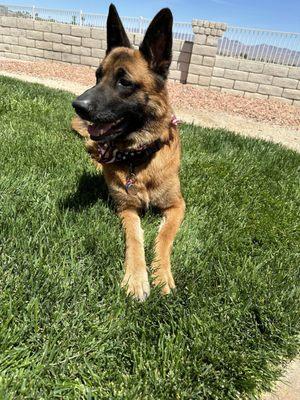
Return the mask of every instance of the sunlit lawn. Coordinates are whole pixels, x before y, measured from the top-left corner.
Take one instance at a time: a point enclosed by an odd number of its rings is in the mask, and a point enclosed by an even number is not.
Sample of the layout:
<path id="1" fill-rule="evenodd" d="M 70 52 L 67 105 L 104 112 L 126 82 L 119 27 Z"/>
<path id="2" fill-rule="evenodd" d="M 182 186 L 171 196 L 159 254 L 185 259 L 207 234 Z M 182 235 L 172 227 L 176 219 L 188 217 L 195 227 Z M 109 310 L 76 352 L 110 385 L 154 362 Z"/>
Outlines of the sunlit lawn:
<path id="1" fill-rule="evenodd" d="M 300 319 L 299 282 L 299 181 L 300 155 L 275 145 L 240 137 L 227 132 L 185 125 L 181 128 L 183 144 L 182 186 L 187 206 L 186 217 L 175 243 L 173 255 L 173 269 L 177 287 L 176 294 L 162 298 L 157 290 L 152 290 L 149 300 L 141 304 L 126 298 L 120 286 L 124 253 L 124 239 L 120 223 L 108 198 L 103 181 L 89 161 L 81 141 L 70 129 L 72 95 L 1 77 L 0 126 L 1 143 L 0 206 L 0 398 L 7 399 L 184 399 L 203 399 L 222 400 L 247 398 L 268 386 L 278 375 L 276 364 L 296 354 Z M 143 219 L 147 258 L 150 265 L 154 238 L 160 222 L 158 216 L 149 211 Z"/>

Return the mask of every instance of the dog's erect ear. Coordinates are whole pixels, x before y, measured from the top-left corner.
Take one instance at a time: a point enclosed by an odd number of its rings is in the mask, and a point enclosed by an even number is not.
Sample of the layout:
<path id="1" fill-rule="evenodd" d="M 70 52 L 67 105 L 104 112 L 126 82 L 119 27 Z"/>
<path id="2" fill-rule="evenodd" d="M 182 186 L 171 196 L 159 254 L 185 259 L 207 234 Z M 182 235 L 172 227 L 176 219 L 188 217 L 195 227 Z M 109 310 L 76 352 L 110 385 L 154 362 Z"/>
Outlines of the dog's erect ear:
<path id="1" fill-rule="evenodd" d="M 106 55 L 114 48 L 119 47 L 131 47 L 130 42 L 128 38 L 122 23 L 115 6 L 112 3 L 109 8 L 109 12 L 107 20 L 107 46 Z"/>
<path id="2" fill-rule="evenodd" d="M 172 58 L 172 31 L 173 17 L 169 8 L 164 8 L 155 16 L 148 28 L 142 43 L 139 49 L 149 64 L 151 69 L 163 77 L 166 78 Z"/>

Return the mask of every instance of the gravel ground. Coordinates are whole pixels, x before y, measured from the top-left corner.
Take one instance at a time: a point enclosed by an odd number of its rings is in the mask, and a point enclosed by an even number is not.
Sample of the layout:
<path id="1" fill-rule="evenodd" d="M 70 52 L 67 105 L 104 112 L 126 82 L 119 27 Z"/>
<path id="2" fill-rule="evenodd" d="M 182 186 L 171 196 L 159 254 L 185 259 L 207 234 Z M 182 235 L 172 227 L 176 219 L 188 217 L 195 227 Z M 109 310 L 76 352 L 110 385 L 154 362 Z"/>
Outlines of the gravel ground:
<path id="1" fill-rule="evenodd" d="M 271 100 L 244 98 L 239 96 L 191 86 L 169 82 L 169 88 L 170 100 L 175 109 L 179 109 L 185 111 L 195 113 L 205 110 L 212 112 L 216 111 L 240 116 L 260 122 L 282 126 L 300 130 L 300 108 L 283 103 L 279 101 Z M 63 80 L 88 86 L 94 84 L 94 70 L 86 66 L 77 66 L 59 62 L 37 61 L 25 61 L 6 59 L 0 58 L 0 70 L 38 77 Z"/>

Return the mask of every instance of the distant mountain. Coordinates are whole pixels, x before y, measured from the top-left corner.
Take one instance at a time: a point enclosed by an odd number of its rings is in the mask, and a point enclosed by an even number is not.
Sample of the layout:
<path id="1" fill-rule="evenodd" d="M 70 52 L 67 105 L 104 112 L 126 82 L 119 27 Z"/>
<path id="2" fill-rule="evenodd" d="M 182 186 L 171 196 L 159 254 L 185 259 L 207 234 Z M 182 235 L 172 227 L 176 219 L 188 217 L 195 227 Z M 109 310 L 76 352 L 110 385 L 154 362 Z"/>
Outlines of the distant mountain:
<path id="1" fill-rule="evenodd" d="M 276 63 L 294 66 L 300 66 L 300 51 L 288 49 L 288 48 L 271 45 L 264 43 L 253 45 L 248 45 L 236 40 L 231 40 L 225 37 L 224 37 L 219 40 L 218 49 L 218 53 L 219 55 L 236 57 L 259 61 Z"/>

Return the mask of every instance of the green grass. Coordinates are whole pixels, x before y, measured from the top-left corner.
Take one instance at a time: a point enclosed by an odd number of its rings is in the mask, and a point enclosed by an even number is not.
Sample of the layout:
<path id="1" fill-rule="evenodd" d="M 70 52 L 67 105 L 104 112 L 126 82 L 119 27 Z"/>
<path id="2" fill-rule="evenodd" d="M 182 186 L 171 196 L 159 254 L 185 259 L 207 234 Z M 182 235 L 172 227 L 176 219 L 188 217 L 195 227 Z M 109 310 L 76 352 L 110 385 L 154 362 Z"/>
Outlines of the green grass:
<path id="1" fill-rule="evenodd" d="M 7 399 L 201 399 L 222 400 L 253 398 L 262 390 L 266 390 L 278 375 L 280 363 L 296 355 L 299 343 L 300 300 L 299 285 L 299 181 L 300 155 L 279 146 L 256 140 L 246 139 L 221 130 L 214 130 L 185 125 L 181 128 L 183 143 L 182 188 L 187 204 L 186 217 L 176 240 L 172 259 L 177 292 L 169 297 L 161 297 L 158 290 L 152 290 L 150 297 L 143 305 L 127 298 L 119 286 L 122 276 L 124 241 L 120 223 L 107 196 L 102 178 L 97 175 L 79 138 L 70 131 L 72 95 L 1 77 L 0 126 L 1 141 L 0 206 L 0 398 Z M 148 263 L 151 258 L 154 238 L 160 222 L 158 216 L 148 212 L 143 220 Z"/>

